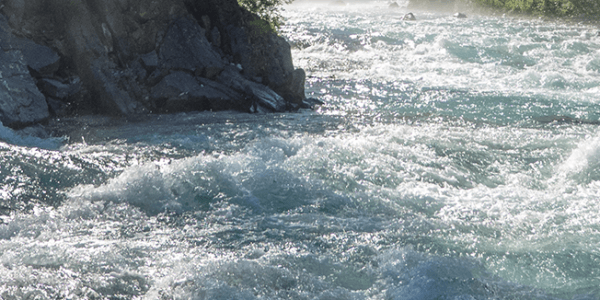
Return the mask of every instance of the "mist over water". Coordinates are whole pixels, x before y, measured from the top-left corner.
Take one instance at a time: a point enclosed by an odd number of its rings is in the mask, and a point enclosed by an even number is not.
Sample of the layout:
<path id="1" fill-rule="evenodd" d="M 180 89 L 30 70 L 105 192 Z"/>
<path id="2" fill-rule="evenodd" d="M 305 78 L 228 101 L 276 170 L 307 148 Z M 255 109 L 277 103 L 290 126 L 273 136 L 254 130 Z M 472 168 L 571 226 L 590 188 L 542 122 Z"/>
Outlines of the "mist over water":
<path id="1" fill-rule="evenodd" d="M 307 70 L 307 95 L 326 102 L 314 110 L 282 114 L 194 113 L 149 117 L 137 123 L 98 119 L 87 120 L 88 126 L 75 128 L 68 138 L 37 139 L 0 126 L 0 299 L 600 299 L 600 210 L 600 140 L 599 123 L 600 39 L 597 26 L 471 14 L 465 19 L 452 18 L 453 11 L 413 11 L 418 21 L 400 20 L 409 8 L 389 9 L 387 1 L 349 2 L 342 6 L 299 1 L 284 10 L 287 21 L 281 32 L 291 43 L 295 66 Z"/>

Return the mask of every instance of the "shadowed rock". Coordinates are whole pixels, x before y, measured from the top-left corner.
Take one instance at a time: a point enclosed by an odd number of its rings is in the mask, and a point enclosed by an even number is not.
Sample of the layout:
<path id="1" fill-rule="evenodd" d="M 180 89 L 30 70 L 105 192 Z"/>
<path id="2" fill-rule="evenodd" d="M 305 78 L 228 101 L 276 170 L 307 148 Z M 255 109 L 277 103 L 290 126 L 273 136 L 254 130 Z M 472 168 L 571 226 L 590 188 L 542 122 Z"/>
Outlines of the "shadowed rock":
<path id="1" fill-rule="evenodd" d="M 178 112 L 194 110 L 216 110 L 235 109 L 248 111 L 250 103 L 245 104 L 239 100 L 245 98 L 240 94 L 233 91 L 227 87 L 216 82 L 201 78 L 195 78 L 191 75 L 182 71 L 178 71 L 167 76 L 158 84 L 152 88 L 151 97 L 155 107 L 158 112 Z"/>
<path id="2" fill-rule="evenodd" d="M 189 18 L 181 18 L 172 23 L 164 38 L 162 45 L 159 50 L 159 64 L 162 69 L 183 70 L 188 70 L 195 73 L 209 78 L 213 78 L 221 72 L 225 64 L 220 55 L 213 50 L 211 45 L 206 38 L 204 29 L 200 27 L 196 21 Z"/>
<path id="3" fill-rule="evenodd" d="M 246 79 L 232 67 L 228 67 L 217 77 L 217 81 L 222 84 L 231 88 L 236 91 L 249 96 L 250 112 L 264 112 L 266 108 L 268 111 L 281 112 L 287 109 L 285 100 L 279 95 L 271 89 L 265 86 Z"/>
<path id="4" fill-rule="evenodd" d="M 53 113 L 59 116 L 67 114 L 97 114 L 127 116 L 156 112 L 234 109 L 242 111 L 280 111 L 299 108 L 304 100 L 305 71 L 294 69 L 289 44 L 270 29 L 266 22 L 241 8 L 236 0 L 165 0 L 161 1 L 125 0 L 53 1 L 50 5 L 47 0 L 3 0 L 2 14 L 11 18 L 0 15 L 0 43 L 4 85 L 0 87 L 0 121 L 9 126 L 36 123 L 49 117 L 47 102 L 51 104 Z M 72 78 L 78 78 L 77 92 L 73 92 Z M 241 66 L 240 70 L 232 70 L 231 65 Z"/>
<path id="5" fill-rule="evenodd" d="M 49 110 L 44 96 L 38 89 L 32 76 L 29 71 L 29 64 L 24 52 L 30 54 L 34 52 L 30 50 L 24 51 L 23 47 L 30 46 L 39 51 L 43 46 L 36 45 L 32 42 L 17 38 L 10 32 L 10 28 L 4 16 L 0 15 L 0 122 L 6 126 L 15 127 L 19 127 L 44 120 L 49 117 Z M 42 69 L 52 64 L 44 60 L 48 57 L 44 56 L 38 62 L 31 56 L 32 66 Z"/>

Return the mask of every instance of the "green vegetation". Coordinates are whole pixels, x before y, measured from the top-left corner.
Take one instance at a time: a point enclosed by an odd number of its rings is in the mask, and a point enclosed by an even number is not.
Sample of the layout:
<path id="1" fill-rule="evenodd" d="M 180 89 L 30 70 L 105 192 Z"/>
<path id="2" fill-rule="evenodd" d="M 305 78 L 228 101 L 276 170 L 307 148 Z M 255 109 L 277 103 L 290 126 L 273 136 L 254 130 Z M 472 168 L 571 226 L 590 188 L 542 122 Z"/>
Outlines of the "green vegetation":
<path id="1" fill-rule="evenodd" d="M 474 3 L 481 4 L 485 6 L 503 9 L 513 12 L 523 13 L 535 15 L 556 16 L 566 17 L 573 16 L 600 16 L 600 0 L 473 0 Z"/>
<path id="2" fill-rule="evenodd" d="M 281 14 L 281 5 L 286 4 L 293 2 L 293 0 L 238 0 L 238 3 L 244 8 L 253 13 L 257 14 L 260 18 L 268 23 L 268 26 L 260 26 L 261 30 L 269 30 L 273 32 L 276 32 L 283 22 Z"/>

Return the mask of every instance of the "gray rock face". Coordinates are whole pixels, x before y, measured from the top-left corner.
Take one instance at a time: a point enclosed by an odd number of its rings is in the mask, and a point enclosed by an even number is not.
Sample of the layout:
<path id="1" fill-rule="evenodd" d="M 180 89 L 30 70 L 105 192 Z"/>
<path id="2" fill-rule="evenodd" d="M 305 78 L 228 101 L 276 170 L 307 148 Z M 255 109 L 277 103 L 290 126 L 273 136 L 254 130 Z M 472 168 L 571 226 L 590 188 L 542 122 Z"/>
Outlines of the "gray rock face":
<path id="1" fill-rule="evenodd" d="M 188 70 L 209 78 L 216 76 L 223 68 L 225 64 L 220 56 L 213 50 L 211 45 L 206 38 L 205 30 L 200 27 L 196 21 L 189 18 L 180 18 L 171 24 L 166 34 L 159 51 L 160 66 L 165 69 L 180 70 Z"/>
<path id="2" fill-rule="evenodd" d="M 301 70 L 295 70 L 292 63 L 290 46 L 284 39 L 265 29 L 258 17 L 240 8 L 236 0 L 164 0 L 160 1 L 130 0 L 53 1 L 51 6 L 47 0 L 3 0 L 0 10 L 0 107 L 0 121 L 9 126 L 19 126 L 42 121 L 50 116 L 48 102 L 54 115 L 87 114 L 128 115 L 199 110 L 237 110 L 246 112 L 269 111 L 281 111 L 303 107 L 305 73 Z M 240 65 L 241 70 L 231 66 Z"/>
<path id="3" fill-rule="evenodd" d="M 117 68 L 117 66 L 102 58 L 99 58 L 91 63 L 92 78 L 88 78 L 88 82 L 95 82 L 94 88 L 100 97 L 101 105 L 113 112 L 127 115 L 145 111 L 132 97 L 127 88 L 128 78 L 127 79 L 128 72 L 122 71 Z M 132 86 L 129 86 L 129 90 L 133 94 Z"/>
<path id="4" fill-rule="evenodd" d="M 44 96 L 37 88 L 33 79 L 29 73 L 23 56 L 21 52 L 17 50 L 6 51 L 0 51 L 0 120 L 5 126 L 17 127 L 41 121 L 49 117 L 48 107 Z"/>
<path id="5" fill-rule="evenodd" d="M 48 107 L 43 94 L 38 90 L 34 80 L 29 72 L 28 63 L 22 48 L 24 44 L 21 39 L 14 37 L 8 30 L 8 25 L 4 16 L 0 15 L 0 122 L 7 126 L 18 127 L 34 123 L 39 122 L 49 117 Z M 43 68 L 42 64 L 35 62 L 34 65 Z M 43 46 L 36 45 L 35 49 L 41 49 Z"/>
<path id="6" fill-rule="evenodd" d="M 291 103 L 299 103 L 305 98 L 304 94 L 299 95 L 292 92 L 297 89 L 293 87 L 294 75 L 294 69 L 292 61 L 290 45 L 282 38 L 275 35 L 268 34 L 253 36 L 243 29 L 235 26 L 228 26 L 227 30 L 231 39 L 231 50 L 234 57 L 238 57 L 243 68 L 243 75 L 250 78 L 259 80 L 277 93 L 283 96 Z M 253 29 L 255 34 L 258 29 Z"/>

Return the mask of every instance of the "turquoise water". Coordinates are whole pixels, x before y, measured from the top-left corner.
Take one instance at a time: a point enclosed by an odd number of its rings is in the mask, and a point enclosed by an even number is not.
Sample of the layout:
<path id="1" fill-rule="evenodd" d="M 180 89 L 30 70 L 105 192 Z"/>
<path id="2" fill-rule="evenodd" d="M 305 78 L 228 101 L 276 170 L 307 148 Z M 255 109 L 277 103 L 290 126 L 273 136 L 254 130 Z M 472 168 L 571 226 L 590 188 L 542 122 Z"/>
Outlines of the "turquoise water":
<path id="1" fill-rule="evenodd" d="M 600 39 L 597 26 L 467 13 L 469 19 L 452 19 L 452 12 L 413 11 L 417 22 L 401 21 L 407 6 L 391 11 L 385 2 L 351 2 L 345 6 L 300 2 L 285 9 L 286 23 L 281 32 L 291 43 L 296 66 L 307 70 L 307 95 L 326 102 L 315 110 L 281 114 L 194 113 L 148 117 L 137 122 L 94 118 L 66 120 L 73 130 L 66 137 L 43 139 L 21 135 L 0 126 L 0 299 L 600 299 L 600 131 Z"/>

